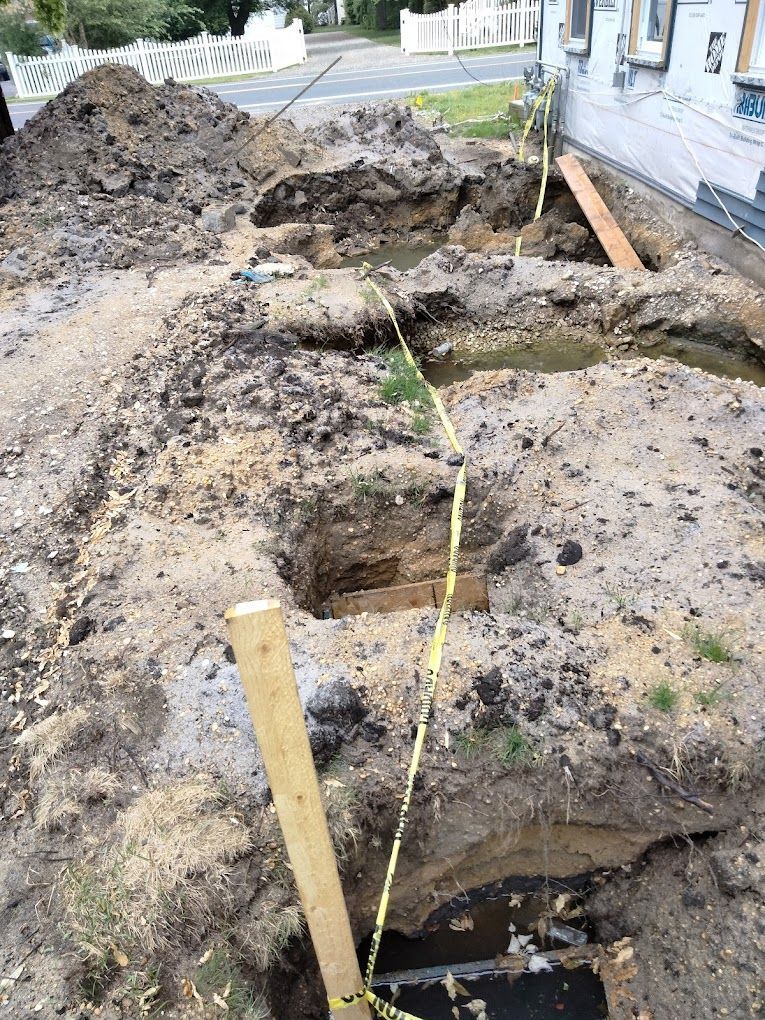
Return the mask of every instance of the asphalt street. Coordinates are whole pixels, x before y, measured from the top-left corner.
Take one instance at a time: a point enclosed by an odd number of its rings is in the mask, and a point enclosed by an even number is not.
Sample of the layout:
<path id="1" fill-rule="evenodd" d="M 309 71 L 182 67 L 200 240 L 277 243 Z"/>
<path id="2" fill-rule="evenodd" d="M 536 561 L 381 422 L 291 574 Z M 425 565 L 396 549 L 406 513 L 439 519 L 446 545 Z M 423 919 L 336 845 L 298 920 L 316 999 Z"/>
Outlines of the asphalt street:
<path id="1" fill-rule="evenodd" d="M 442 92 L 475 84 L 477 78 L 481 83 L 490 84 L 521 76 L 522 68 L 533 62 L 533 53 L 502 53 L 461 59 L 470 73 L 466 72 L 455 57 L 435 58 L 426 63 L 413 63 L 397 51 L 392 51 L 392 62 L 390 66 L 343 69 L 341 63 L 298 100 L 296 106 L 323 103 L 344 103 L 406 96 L 421 91 Z M 224 99 L 253 114 L 265 113 L 279 109 L 311 81 L 315 74 L 287 74 L 283 72 L 242 81 L 235 81 L 209 86 Z M 9 103 L 13 124 L 17 129 L 45 103 L 38 100 Z"/>

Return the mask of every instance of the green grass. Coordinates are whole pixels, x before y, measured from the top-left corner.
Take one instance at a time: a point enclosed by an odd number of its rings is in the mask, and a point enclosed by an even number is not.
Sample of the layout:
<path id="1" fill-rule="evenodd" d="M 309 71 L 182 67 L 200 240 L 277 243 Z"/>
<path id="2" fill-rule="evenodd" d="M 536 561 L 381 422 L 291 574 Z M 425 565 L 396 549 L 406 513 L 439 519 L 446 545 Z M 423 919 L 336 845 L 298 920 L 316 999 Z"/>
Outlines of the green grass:
<path id="1" fill-rule="evenodd" d="M 710 691 L 699 691 L 695 693 L 694 698 L 699 706 L 706 708 L 714 707 L 724 701 L 729 700 L 731 696 L 725 685 L 724 685 Z"/>
<path id="2" fill-rule="evenodd" d="M 701 658 L 718 664 L 731 662 L 733 657 L 733 651 L 727 639 L 725 631 L 706 631 L 697 626 L 687 626 L 684 632 L 684 636 Z"/>
<path id="3" fill-rule="evenodd" d="M 405 101 L 415 108 L 438 114 L 448 126 L 455 126 L 455 133 L 467 137 L 507 137 L 509 131 L 519 125 L 518 117 L 509 113 L 509 105 L 514 96 L 515 81 L 486 85 L 477 85 L 444 93 L 431 93 L 426 90 L 410 97 Z M 463 123 L 463 122 L 483 119 L 483 123 Z M 502 119 L 489 119 L 498 117 Z"/>
<path id="4" fill-rule="evenodd" d="M 400 29 L 396 28 L 392 29 L 368 29 L 363 26 L 346 24 L 341 26 L 332 26 L 335 31 L 341 31 L 349 35 L 361 38 L 365 38 L 380 44 L 395 46 L 400 49 L 401 43 Z"/>
<path id="5" fill-rule="evenodd" d="M 666 681 L 662 681 L 648 693 L 648 698 L 649 704 L 660 711 L 669 712 L 675 707 L 679 699 L 679 694 Z"/>
<path id="6" fill-rule="evenodd" d="M 398 348 L 385 353 L 383 357 L 389 373 L 380 385 L 379 390 L 379 395 L 384 402 L 393 405 L 399 405 L 403 403 L 418 404 L 424 409 L 430 406 L 430 397 L 426 386 L 420 377 L 416 368 L 408 362 L 403 352 Z"/>
<path id="7" fill-rule="evenodd" d="M 210 1001 L 215 993 L 226 1005 L 225 1015 L 233 1020 L 268 1020 L 270 1012 L 261 994 L 249 988 L 239 968 L 223 949 L 217 948 L 200 966 L 196 976 L 195 984 L 202 998 Z"/>
<path id="8" fill-rule="evenodd" d="M 456 745 L 459 752 L 465 759 L 472 760 L 484 754 L 493 756 L 507 767 L 532 764 L 536 756 L 533 746 L 517 725 L 511 725 L 490 730 L 480 727 L 465 731 L 457 736 Z"/>
<path id="9" fill-rule="evenodd" d="M 412 430 L 416 435 L 421 436 L 427 435 L 431 432 L 433 423 L 430 417 L 426 414 L 422 412 L 417 412 L 413 415 L 412 422 Z"/>

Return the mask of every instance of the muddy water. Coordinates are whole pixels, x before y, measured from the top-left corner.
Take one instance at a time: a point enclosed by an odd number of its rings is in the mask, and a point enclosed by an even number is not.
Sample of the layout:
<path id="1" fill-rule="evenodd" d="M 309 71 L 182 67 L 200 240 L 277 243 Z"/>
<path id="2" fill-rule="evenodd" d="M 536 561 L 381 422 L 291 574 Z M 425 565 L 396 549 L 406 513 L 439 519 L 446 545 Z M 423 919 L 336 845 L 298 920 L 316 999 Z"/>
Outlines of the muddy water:
<path id="1" fill-rule="evenodd" d="M 653 359 L 670 357 L 689 367 L 696 367 L 720 377 L 750 381 L 765 387 L 765 366 L 712 346 L 691 341 L 669 341 L 633 352 L 613 353 L 595 345 L 555 340 L 502 349 L 494 352 L 448 358 L 442 361 L 425 359 L 422 369 L 432 385 L 439 387 L 467 379 L 477 372 L 510 368 L 549 373 L 581 370 L 616 357 L 626 360 L 637 355 Z"/>
<path id="2" fill-rule="evenodd" d="M 403 244 L 384 244 L 374 251 L 363 255 L 349 256 L 341 261 L 339 268 L 355 268 L 360 267 L 366 262 L 376 267 L 384 262 L 388 262 L 395 268 L 403 272 L 418 266 L 423 259 L 434 252 L 447 241 L 441 240 L 436 242 L 411 246 Z"/>
<path id="3" fill-rule="evenodd" d="M 583 370 L 607 359 L 607 354 L 601 347 L 569 341 L 554 341 L 521 346 L 492 352 L 446 359 L 442 361 L 424 360 L 423 371 L 431 385 L 439 387 L 467 379 L 477 372 L 509 368 L 548 373 Z"/>
<path id="4" fill-rule="evenodd" d="M 603 986 L 587 964 L 571 970 L 556 965 L 553 971 L 536 974 L 459 976 L 459 983 L 469 992 L 470 998 L 458 995 L 455 1001 L 451 1000 L 441 980 L 415 984 L 400 982 L 395 1003 L 397 1007 L 429 1020 L 452 1020 L 454 1006 L 463 1006 L 475 999 L 485 1000 L 487 1015 L 493 1020 L 538 1020 L 561 1016 L 576 1020 L 600 1020 L 607 1015 Z M 425 939 L 412 939 L 395 932 L 386 933 L 382 939 L 377 968 L 377 974 L 388 974 L 417 968 L 448 966 L 459 972 L 458 964 L 492 960 L 507 951 L 510 934 L 508 929 L 511 921 L 521 933 L 532 929 L 545 904 L 531 897 L 519 907 L 510 909 L 507 895 L 472 904 L 462 918 L 468 917 L 471 926 L 450 926 L 448 919 L 442 920 Z M 377 994 L 390 1002 L 394 993 L 388 985 L 374 986 Z M 366 958 L 368 944 L 361 947 L 362 968 Z M 549 943 L 541 948 L 562 948 L 562 943 Z"/>

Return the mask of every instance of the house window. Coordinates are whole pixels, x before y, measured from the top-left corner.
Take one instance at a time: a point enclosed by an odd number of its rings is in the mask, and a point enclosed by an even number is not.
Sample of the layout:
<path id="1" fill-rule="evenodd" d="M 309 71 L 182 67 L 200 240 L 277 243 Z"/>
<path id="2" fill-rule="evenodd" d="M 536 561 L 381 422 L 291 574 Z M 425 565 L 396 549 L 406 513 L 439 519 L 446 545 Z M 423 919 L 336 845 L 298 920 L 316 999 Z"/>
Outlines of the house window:
<path id="1" fill-rule="evenodd" d="M 639 63 L 646 63 L 662 68 L 667 66 L 675 0 L 633 0 L 632 16 L 630 36 L 630 45 L 627 59 Z"/>
<path id="2" fill-rule="evenodd" d="M 566 9 L 566 19 L 564 37 L 564 47 L 568 50 L 585 55 L 589 54 L 591 27 L 592 0 L 567 0 Z"/>
<path id="3" fill-rule="evenodd" d="M 748 0 L 746 11 L 744 25 L 737 64 L 737 72 L 765 77 L 765 5 L 759 0 Z"/>

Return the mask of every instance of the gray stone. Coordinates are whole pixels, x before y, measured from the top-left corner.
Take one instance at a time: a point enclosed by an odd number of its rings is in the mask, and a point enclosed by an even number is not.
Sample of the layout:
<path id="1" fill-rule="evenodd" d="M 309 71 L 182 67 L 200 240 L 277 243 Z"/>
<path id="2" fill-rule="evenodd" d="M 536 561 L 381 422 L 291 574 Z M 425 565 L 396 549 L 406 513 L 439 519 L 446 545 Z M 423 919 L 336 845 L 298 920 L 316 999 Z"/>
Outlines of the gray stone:
<path id="1" fill-rule="evenodd" d="M 201 214 L 203 227 L 208 230 L 214 233 L 223 233 L 233 229 L 236 225 L 236 205 L 229 205 L 227 206 L 209 206 L 204 209 Z"/>

